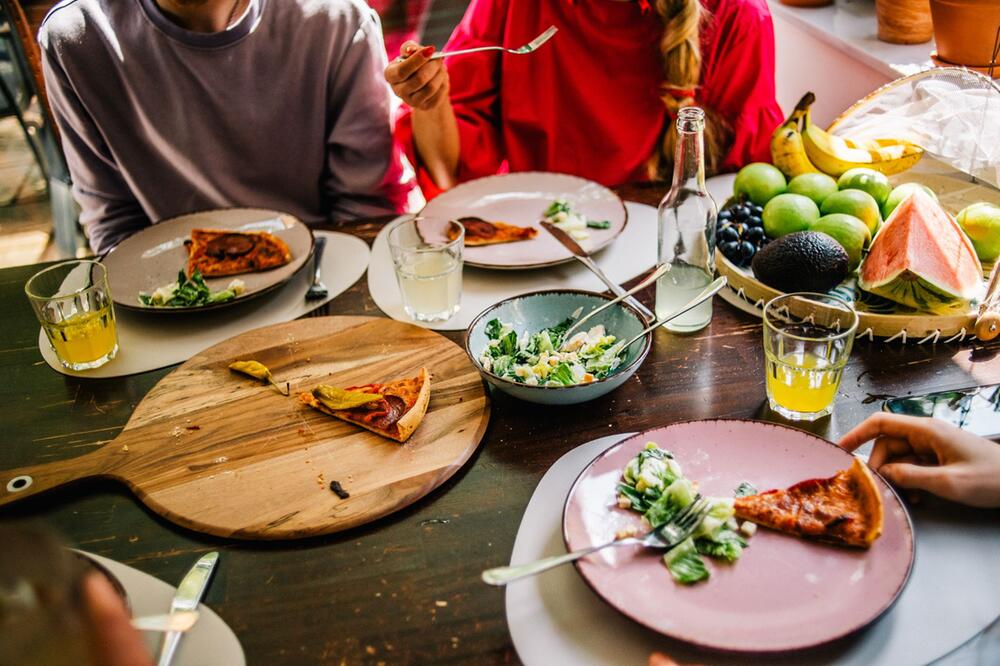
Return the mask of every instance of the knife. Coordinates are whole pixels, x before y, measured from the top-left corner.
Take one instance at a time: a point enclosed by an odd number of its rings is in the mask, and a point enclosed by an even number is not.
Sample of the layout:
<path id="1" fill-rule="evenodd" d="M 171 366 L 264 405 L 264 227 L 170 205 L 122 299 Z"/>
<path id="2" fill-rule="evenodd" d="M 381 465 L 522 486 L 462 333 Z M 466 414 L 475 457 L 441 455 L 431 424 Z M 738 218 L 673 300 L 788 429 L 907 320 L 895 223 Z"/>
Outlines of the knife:
<path id="1" fill-rule="evenodd" d="M 143 631 L 170 632 L 186 632 L 195 624 L 199 616 L 198 611 L 182 611 L 177 613 L 144 616 L 132 619 L 131 625 L 138 630 Z"/>
<path id="2" fill-rule="evenodd" d="M 603 282 L 616 296 L 623 296 L 626 292 L 622 287 L 610 280 L 583 248 L 564 230 L 547 221 L 542 221 L 541 226 L 547 231 Z M 625 299 L 638 310 L 649 322 L 656 318 L 654 313 L 633 297 L 629 296 Z"/>
<path id="3" fill-rule="evenodd" d="M 196 610 L 204 594 L 216 565 L 219 557 L 219 552 L 210 552 L 201 557 L 187 573 L 178 587 L 170 608 L 171 613 L 190 611 Z M 158 661 L 158 666 L 169 666 L 183 633 L 176 631 L 172 631 L 165 634 Z"/>

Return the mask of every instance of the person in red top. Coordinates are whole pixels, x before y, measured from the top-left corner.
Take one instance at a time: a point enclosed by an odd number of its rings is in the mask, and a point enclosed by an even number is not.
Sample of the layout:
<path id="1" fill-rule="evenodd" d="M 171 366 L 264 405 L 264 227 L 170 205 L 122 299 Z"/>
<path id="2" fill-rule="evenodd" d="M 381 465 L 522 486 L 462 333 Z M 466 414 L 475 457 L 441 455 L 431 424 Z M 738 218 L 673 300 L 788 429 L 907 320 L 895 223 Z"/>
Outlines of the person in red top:
<path id="1" fill-rule="evenodd" d="M 446 51 L 489 45 L 517 48 L 554 24 L 560 32 L 530 56 L 488 52 L 430 61 L 434 48 L 407 42 L 400 57 L 386 68 L 385 77 L 406 104 L 396 124 L 396 136 L 418 170 L 419 182 L 429 197 L 462 181 L 506 171 L 542 170 L 575 174 L 607 185 L 670 176 L 676 132 L 672 120 L 681 106 L 697 105 L 707 110 L 706 163 L 708 174 L 734 170 L 749 162 L 769 159 L 769 136 L 783 118 L 775 100 L 773 28 L 766 0 L 473 0 L 445 47 Z"/>

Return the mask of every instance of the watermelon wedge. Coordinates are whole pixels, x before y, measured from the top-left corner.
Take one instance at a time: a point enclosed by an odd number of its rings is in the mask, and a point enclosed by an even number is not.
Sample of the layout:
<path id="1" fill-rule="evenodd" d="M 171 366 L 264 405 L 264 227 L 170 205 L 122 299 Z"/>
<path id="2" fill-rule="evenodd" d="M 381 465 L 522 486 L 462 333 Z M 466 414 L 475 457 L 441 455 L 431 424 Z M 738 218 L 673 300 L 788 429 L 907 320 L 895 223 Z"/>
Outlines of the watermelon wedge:
<path id="1" fill-rule="evenodd" d="M 983 287 L 982 267 L 971 242 L 954 219 L 927 193 L 919 188 L 901 202 L 888 218 L 871 243 L 869 253 L 861 265 L 859 285 L 862 289 L 911 308 L 942 314 L 968 308 L 971 300 L 981 295 Z"/>

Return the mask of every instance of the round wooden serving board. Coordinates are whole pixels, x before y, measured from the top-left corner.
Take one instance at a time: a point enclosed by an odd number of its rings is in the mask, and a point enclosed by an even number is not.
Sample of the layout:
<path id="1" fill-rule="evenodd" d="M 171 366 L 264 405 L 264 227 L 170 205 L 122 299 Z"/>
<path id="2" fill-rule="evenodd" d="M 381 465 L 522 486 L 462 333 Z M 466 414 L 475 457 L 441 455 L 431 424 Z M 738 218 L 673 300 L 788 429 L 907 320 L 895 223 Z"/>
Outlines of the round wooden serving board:
<path id="1" fill-rule="evenodd" d="M 330 533 L 364 524 L 414 503 L 451 477 L 476 450 L 489 421 L 489 402 L 481 377 L 461 348 L 435 332 L 384 318 L 356 317 L 307 318 L 247 332 L 196 355 L 160 381 L 139 404 L 121 434 L 97 450 L 80 457 L 0 473 L 0 506 L 90 476 L 122 480 L 148 507 L 184 527 L 221 536 L 248 539 L 290 539 Z M 305 407 L 296 396 L 322 383 L 343 387 L 415 376 L 423 366 L 432 374 L 430 406 L 421 425 L 404 445 Z M 254 359 L 266 365 L 280 384 L 291 383 L 291 397 L 283 397 L 274 388 L 227 369 L 231 361 Z M 341 500 L 329 485 L 338 480 L 351 497 Z"/>

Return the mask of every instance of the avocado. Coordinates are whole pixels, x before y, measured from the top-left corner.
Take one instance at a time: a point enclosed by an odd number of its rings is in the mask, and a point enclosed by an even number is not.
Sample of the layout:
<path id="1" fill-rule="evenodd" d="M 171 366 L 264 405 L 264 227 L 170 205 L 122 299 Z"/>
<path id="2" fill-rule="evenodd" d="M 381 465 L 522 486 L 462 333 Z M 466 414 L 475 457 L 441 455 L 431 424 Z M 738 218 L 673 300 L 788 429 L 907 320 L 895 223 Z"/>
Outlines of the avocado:
<path id="1" fill-rule="evenodd" d="M 848 275 L 849 257 L 843 247 L 827 234 L 813 231 L 801 231 L 786 235 L 771 242 L 754 256 L 751 266 L 755 277 L 766 285 L 783 292 L 803 291 L 825 293 L 837 285 Z"/>

